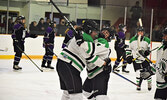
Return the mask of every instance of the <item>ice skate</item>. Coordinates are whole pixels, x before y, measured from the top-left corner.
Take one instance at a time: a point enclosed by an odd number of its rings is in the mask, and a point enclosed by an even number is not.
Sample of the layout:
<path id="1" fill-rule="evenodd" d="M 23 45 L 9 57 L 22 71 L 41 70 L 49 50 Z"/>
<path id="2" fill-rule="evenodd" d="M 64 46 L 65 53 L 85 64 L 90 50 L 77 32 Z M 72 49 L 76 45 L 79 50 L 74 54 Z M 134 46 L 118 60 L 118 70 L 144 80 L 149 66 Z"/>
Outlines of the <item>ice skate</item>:
<path id="1" fill-rule="evenodd" d="M 16 70 L 21 70 L 23 68 L 18 66 L 19 65 L 13 65 L 13 69 Z"/>
<path id="2" fill-rule="evenodd" d="M 45 68 L 54 69 L 54 66 L 53 68 L 50 64 L 46 66 L 47 67 Z"/>

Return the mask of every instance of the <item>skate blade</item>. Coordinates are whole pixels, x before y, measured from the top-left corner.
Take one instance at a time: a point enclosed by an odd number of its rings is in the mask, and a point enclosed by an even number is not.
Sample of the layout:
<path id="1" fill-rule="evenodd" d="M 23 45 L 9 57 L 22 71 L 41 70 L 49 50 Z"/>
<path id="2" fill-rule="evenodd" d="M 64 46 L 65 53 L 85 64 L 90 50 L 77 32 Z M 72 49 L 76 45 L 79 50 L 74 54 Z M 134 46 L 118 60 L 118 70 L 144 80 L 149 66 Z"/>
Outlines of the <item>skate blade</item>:
<path id="1" fill-rule="evenodd" d="M 40 68 L 44 71 L 42 72 L 47 72 L 54 71 L 54 69 L 46 68 Z"/>

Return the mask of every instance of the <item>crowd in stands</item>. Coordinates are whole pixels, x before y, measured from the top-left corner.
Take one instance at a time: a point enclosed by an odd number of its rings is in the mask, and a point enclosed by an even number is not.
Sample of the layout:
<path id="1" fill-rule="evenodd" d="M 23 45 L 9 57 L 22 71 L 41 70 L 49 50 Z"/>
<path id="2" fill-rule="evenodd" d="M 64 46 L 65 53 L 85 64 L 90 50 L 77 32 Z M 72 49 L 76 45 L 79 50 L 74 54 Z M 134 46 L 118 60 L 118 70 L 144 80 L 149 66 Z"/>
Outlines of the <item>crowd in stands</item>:
<path id="1" fill-rule="evenodd" d="M 45 22 L 44 18 L 40 18 L 39 22 L 37 23 L 36 21 L 32 21 L 30 25 L 29 26 L 29 32 L 33 34 L 43 35 L 45 31 L 49 25 L 51 21 L 51 19 L 47 18 Z M 59 24 L 58 22 L 56 29 L 58 31 L 56 32 L 56 36 L 65 36 L 65 32 L 67 28 L 66 23 L 64 19 L 61 19 Z M 9 18 L 8 23 L 8 33 L 11 34 L 12 34 L 13 27 L 15 23 L 16 22 L 12 20 L 14 19 Z M 5 19 L 7 18 L 3 18 L 3 23 L 0 23 L 0 33 L 2 34 L 6 33 L 6 23 Z"/>
<path id="2" fill-rule="evenodd" d="M 29 32 L 33 34 L 43 35 L 46 29 L 49 25 L 49 24 L 51 21 L 51 19 L 47 18 L 45 22 L 44 18 L 40 18 L 39 22 L 34 21 L 33 20 L 29 26 Z M 61 23 L 55 23 L 57 24 L 56 29 L 56 36 L 65 36 L 65 32 L 68 27 L 67 27 L 65 19 L 61 19 L 60 22 Z M 162 25 L 156 25 L 153 27 L 152 40 L 152 41 L 156 41 L 159 42 L 163 39 L 161 38 L 162 36 L 161 31 L 163 27 Z M 7 21 L 5 20 L 6 18 L 4 17 L 2 22 L 4 23 L 0 23 L 0 32 L 1 34 L 5 34 L 6 32 L 6 23 Z M 10 34 L 12 34 L 13 27 L 15 23 L 13 19 L 9 18 L 8 21 L 8 32 Z M 132 22 L 137 23 L 136 25 L 131 25 L 132 23 L 128 26 L 131 27 L 129 26 L 136 26 L 133 28 L 131 28 L 130 34 L 134 33 L 133 34 L 134 36 L 135 32 L 135 28 L 137 28 L 135 27 L 138 26 L 139 23 L 136 21 L 138 20 L 132 20 Z M 133 11 L 133 7 L 134 8 L 133 6 L 131 10 Z M 139 6 L 138 8 L 140 9 Z M 132 15 L 134 16 L 133 13 Z M 136 13 L 135 15 L 137 15 Z"/>

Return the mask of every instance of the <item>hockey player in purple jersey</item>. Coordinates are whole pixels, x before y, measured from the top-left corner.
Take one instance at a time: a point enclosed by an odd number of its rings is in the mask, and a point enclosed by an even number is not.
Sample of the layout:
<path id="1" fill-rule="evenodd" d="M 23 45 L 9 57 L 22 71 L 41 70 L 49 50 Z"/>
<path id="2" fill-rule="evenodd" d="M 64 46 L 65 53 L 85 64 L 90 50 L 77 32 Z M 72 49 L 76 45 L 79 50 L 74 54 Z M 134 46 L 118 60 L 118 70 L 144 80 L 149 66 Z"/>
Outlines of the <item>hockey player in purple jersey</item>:
<path id="1" fill-rule="evenodd" d="M 126 25 L 120 24 L 119 25 L 119 29 L 117 34 L 115 34 L 116 41 L 115 42 L 115 48 L 117 56 L 117 58 L 113 67 L 113 71 L 114 70 L 118 72 L 119 72 L 118 68 L 117 70 L 114 69 L 117 68 L 121 60 L 123 59 L 123 64 L 127 63 L 126 59 L 125 48 L 126 48 L 129 46 L 125 44 L 125 40 L 126 36 L 125 38 L 125 33 L 127 29 L 126 30 Z M 122 72 L 124 72 L 128 73 L 130 72 L 126 70 L 126 65 L 122 67 Z"/>
<path id="2" fill-rule="evenodd" d="M 51 64 L 53 56 L 54 41 L 55 36 L 55 32 L 56 22 L 51 22 L 50 25 L 46 30 L 46 31 L 44 35 L 43 42 L 43 46 L 45 49 L 45 56 L 44 54 L 43 59 L 41 67 L 44 68 L 48 68 L 53 69 L 55 68 L 51 66 Z M 47 66 L 45 65 L 47 62 Z"/>
<path id="3" fill-rule="evenodd" d="M 64 48 L 68 46 L 69 42 L 74 36 L 74 32 L 70 26 L 69 27 L 65 32 L 66 33 L 64 41 L 63 40 L 62 48 Z M 71 23 L 75 29 L 78 27 L 75 21 L 71 21 Z"/>
<path id="4" fill-rule="evenodd" d="M 14 25 L 12 35 L 14 50 L 15 54 L 14 58 L 13 67 L 14 70 L 20 70 L 23 68 L 18 66 L 18 65 L 21 59 L 22 55 L 22 54 L 24 51 L 24 42 L 25 38 L 29 37 L 34 38 L 38 37 L 37 36 L 36 34 L 30 34 L 28 33 L 26 28 L 25 27 L 25 21 L 26 21 L 24 16 L 18 16 L 16 20 L 16 24 Z"/>

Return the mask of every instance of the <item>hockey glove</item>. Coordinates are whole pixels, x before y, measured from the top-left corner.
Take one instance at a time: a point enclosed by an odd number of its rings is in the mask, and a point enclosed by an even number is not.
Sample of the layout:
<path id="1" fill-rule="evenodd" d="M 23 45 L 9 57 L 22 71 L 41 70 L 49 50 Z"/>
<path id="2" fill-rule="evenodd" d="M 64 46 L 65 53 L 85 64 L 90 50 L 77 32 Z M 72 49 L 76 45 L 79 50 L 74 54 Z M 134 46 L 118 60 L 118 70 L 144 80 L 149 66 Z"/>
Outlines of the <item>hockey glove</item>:
<path id="1" fill-rule="evenodd" d="M 74 37 L 75 35 L 77 45 L 79 46 L 84 42 L 82 34 L 75 34 Z"/>
<path id="2" fill-rule="evenodd" d="M 103 70 L 108 73 L 112 72 L 111 71 L 111 59 L 110 58 L 106 58 L 103 60 L 107 63 L 105 64 L 107 65 L 103 66 Z"/>
<path id="3" fill-rule="evenodd" d="M 37 38 L 38 35 L 34 34 L 30 34 L 29 38 L 30 37 L 33 38 Z"/>
<path id="4" fill-rule="evenodd" d="M 147 67 L 149 68 L 145 68 L 140 71 L 141 73 L 140 72 L 140 77 L 144 79 L 145 80 L 152 76 L 153 75 L 155 74 L 151 71 L 151 66 Z"/>
<path id="5" fill-rule="evenodd" d="M 128 56 L 126 59 L 128 64 L 130 64 L 134 61 L 131 60 L 133 60 L 133 56 Z"/>
<path id="6" fill-rule="evenodd" d="M 145 53 L 144 55 L 145 51 L 143 50 L 139 50 L 138 53 L 143 56 L 145 57 Z"/>
<path id="7" fill-rule="evenodd" d="M 152 52 L 150 50 L 146 50 L 144 53 L 145 56 L 147 56 Z"/>

